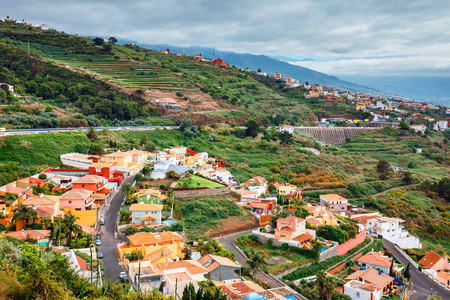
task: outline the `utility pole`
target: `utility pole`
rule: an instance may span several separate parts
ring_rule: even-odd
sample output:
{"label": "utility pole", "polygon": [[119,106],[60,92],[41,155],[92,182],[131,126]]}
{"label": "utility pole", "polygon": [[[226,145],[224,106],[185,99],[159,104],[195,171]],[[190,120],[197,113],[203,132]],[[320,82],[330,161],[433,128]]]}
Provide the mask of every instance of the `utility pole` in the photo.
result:
{"label": "utility pole", "polygon": [[91,285],[93,281],[93,263],[92,248],[92,244],[90,247],[90,254],[91,262],[90,266],[91,276]]}
{"label": "utility pole", "polygon": [[141,264],[139,259],[138,264],[139,264],[138,279],[138,287],[137,285],[138,289],[138,292],[140,292],[140,288],[141,272]]}
{"label": "utility pole", "polygon": [[213,47],[213,62],[215,59],[215,44]]}
{"label": "utility pole", "polygon": [[100,262],[98,258],[98,251],[96,251],[97,255],[97,287],[99,287],[100,269]]}
{"label": "utility pole", "polygon": [[28,42],[28,56],[30,56],[30,48],[29,39]]}

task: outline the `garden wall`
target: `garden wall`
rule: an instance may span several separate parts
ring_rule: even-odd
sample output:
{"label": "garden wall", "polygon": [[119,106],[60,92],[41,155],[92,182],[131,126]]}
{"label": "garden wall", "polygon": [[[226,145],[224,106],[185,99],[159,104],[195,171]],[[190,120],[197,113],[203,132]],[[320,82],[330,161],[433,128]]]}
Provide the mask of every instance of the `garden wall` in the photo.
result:
{"label": "garden wall", "polygon": [[337,244],[323,252],[320,253],[320,262],[335,256],[339,255],[338,252],[339,245]]}
{"label": "garden wall", "polygon": [[364,241],[366,237],[366,229],[365,229],[359,233],[355,238],[349,240],[344,243],[339,245],[338,248],[338,255],[343,255],[363,242],[365,242]]}
{"label": "garden wall", "polygon": [[182,190],[173,190],[174,192],[174,197],[177,198],[190,198],[201,197],[214,196],[218,196],[225,195],[230,193],[230,188],[228,187],[222,187],[224,188],[208,189],[202,189]]}

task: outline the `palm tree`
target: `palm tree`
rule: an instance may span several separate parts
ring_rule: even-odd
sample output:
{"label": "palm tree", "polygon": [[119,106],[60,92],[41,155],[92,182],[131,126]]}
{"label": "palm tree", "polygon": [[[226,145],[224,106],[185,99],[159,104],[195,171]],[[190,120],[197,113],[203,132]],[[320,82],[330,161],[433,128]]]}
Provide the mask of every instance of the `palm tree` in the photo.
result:
{"label": "palm tree", "polygon": [[324,293],[324,285],[326,278],[327,277],[325,272],[322,270],[321,270],[317,273],[316,278],[316,280],[318,288],[318,292],[319,298],[323,298],[322,297]]}
{"label": "palm tree", "polygon": [[151,172],[151,167],[149,166],[144,166],[141,171],[145,176],[149,175]]}
{"label": "palm tree", "polygon": [[320,259],[320,255],[322,247],[322,244],[316,240],[313,239],[312,242],[312,250],[314,250],[317,254],[315,259],[315,263],[318,264]]}
{"label": "palm tree", "polygon": [[6,207],[10,207],[12,203],[16,201],[18,197],[16,194],[8,193],[4,196],[4,199],[3,199],[6,205]]}
{"label": "palm tree", "polygon": [[129,183],[125,183],[122,187],[121,190],[121,192],[123,192],[127,195],[125,196],[130,196],[134,191],[134,190],[133,186]]}
{"label": "palm tree", "polygon": [[66,229],[64,224],[62,220],[64,220],[62,218],[58,218],[52,223],[52,227],[50,235],[50,239],[54,241],[58,241],[58,245],[59,247],[61,243],[61,239],[65,237],[66,233]]}
{"label": "palm tree", "polygon": [[260,271],[267,271],[267,262],[266,264],[267,257],[265,254],[260,251],[256,252],[252,249],[250,253],[249,257],[246,263],[251,271],[254,282],[256,279],[257,273]]}
{"label": "palm tree", "polygon": [[325,278],[324,284],[324,288],[327,300],[331,300],[332,298],[333,293],[337,285],[337,279],[333,276],[329,276]]}
{"label": "palm tree", "polygon": [[25,205],[21,205],[20,207],[15,209],[14,211],[13,220],[16,221],[20,219],[22,219],[24,223],[24,227],[22,228],[26,229],[26,225],[28,221],[31,221],[33,223],[38,217],[36,211],[32,208],[30,208]]}
{"label": "palm tree", "polygon": [[77,233],[82,233],[82,227],[74,222],[80,218],[75,216],[71,213],[64,215],[63,222],[65,228],[66,236],[66,246],[69,246],[72,236],[73,233],[79,234]]}

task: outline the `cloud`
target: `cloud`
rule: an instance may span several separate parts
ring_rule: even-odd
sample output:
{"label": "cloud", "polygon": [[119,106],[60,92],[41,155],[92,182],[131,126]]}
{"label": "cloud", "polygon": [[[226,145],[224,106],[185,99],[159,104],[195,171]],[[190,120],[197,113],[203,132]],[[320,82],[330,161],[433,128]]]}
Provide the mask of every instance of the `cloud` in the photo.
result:
{"label": "cloud", "polygon": [[[192,45],[209,46],[215,45],[217,49],[244,52],[291,55],[301,57],[317,57],[336,61],[332,63],[316,63],[319,68],[331,70],[335,75],[338,71],[355,72],[365,68],[373,68],[384,72],[395,71],[396,66],[414,71],[420,70],[439,71],[447,68],[450,49],[450,0],[399,0],[393,1],[361,0],[285,0],[281,2],[264,0],[193,0],[189,1],[175,0],[135,0],[131,1],[113,0],[83,0],[71,1],[49,0],[1,0],[0,9],[3,15],[34,22],[47,24],[51,27],[70,33],[107,37],[112,36],[149,44],[171,44],[179,46],[188,46]],[[391,68],[380,64],[392,63]]]}

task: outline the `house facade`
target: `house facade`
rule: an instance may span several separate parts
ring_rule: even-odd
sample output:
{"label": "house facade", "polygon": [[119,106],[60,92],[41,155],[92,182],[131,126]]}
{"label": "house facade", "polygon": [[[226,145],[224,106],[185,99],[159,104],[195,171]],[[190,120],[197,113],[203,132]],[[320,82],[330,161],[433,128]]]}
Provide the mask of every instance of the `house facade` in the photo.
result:
{"label": "house facade", "polygon": [[161,212],[164,205],[150,204],[132,204],[129,209],[132,213],[132,223],[135,224],[148,225],[152,225],[161,224]]}
{"label": "house facade", "polygon": [[392,258],[385,256],[378,252],[372,251],[371,251],[357,260],[356,259],[356,263],[361,266],[367,269],[368,268],[372,267],[372,268],[381,270],[384,274],[389,275],[390,268],[392,264]]}
{"label": "house facade", "polygon": [[90,210],[94,208],[94,200],[92,196],[93,191],[84,189],[75,189],[67,192],[62,195],[59,200],[61,208],[68,208],[78,210]]}
{"label": "house facade", "polygon": [[88,175],[76,180],[72,183],[72,189],[82,189],[92,191],[95,193],[101,193],[105,194],[109,193],[109,190],[105,188],[106,183],[107,185],[107,180],[105,177],[96,175]]}
{"label": "house facade", "polygon": [[343,216],[348,210],[349,209],[348,200],[343,197],[340,196],[335,194],[327,194],[323,195],[320,195],[320,204],[321,206],[325,206],[327,209],[333,213],[339,214],[339,215]]}
{"label": "house facade", "polygon": [[210,280],[215,281],[219,281],[227,283],[230,283],[237,279],[241,280],[240,279],[241,271],[241,266],[235,262],[231,261],[229,258],[223,257],[216,255],[208,254],[197,261],[208,270],[208,274],[205,276]]}
{"label": "house facade", "polygon": [[422,245],[417,237],[410,235],[408,231],[404,230],[404,220],[398,218],[378,217],[378,218],[367,220],[367,233],[377,237],[386,239],[395,244],[398,244],[401,248],[405,249],[416,248],[421,248]]}
{"label": "house facade", "polygon": [[277,221],[277,226],[274,231],[275,231],[275,238],[280,241],[286,241],[296,245],[296,246],[308,248],[311,240],[314,237],[306,231],[306,220],[293,216],[285,218],[279,218]]}

